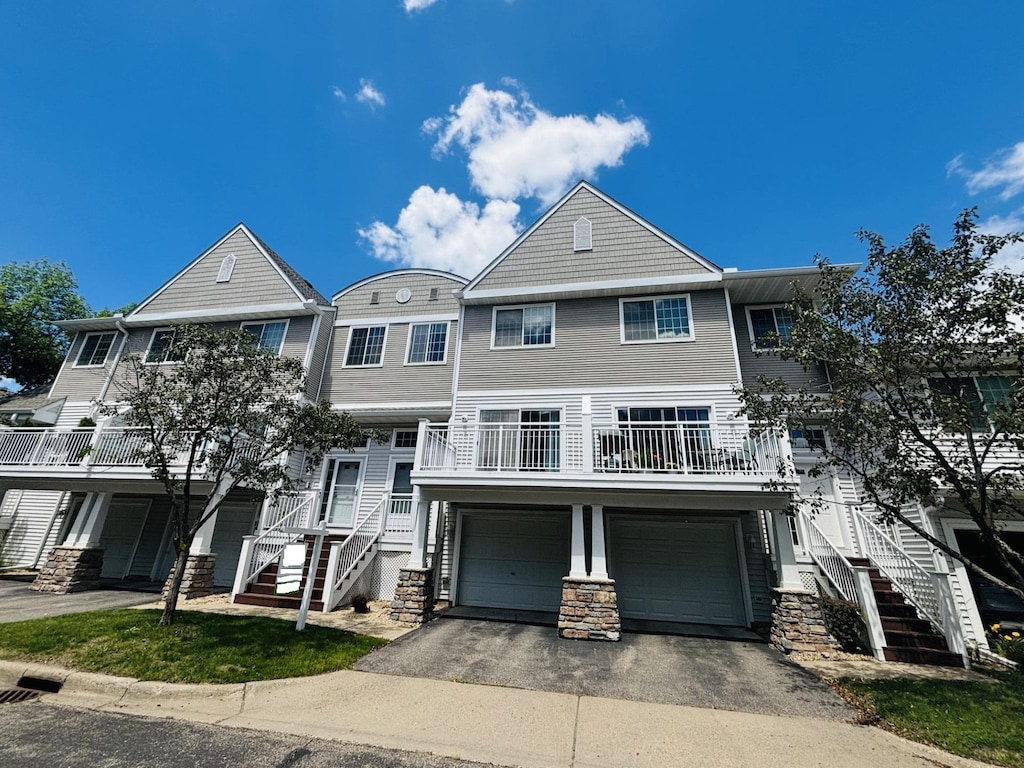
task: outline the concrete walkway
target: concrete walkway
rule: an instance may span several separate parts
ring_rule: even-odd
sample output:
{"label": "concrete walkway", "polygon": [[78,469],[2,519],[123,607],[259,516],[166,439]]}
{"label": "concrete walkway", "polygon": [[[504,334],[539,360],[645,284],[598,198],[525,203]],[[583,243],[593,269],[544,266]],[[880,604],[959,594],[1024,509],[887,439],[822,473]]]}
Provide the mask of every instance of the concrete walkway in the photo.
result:
{"label": "concrete walkway", "polygon": [[221,686],[176,685],[138,681],[13,662],[0,662],[0,687],[11,687],[23,673],[64,681],[60,693],[43,695],[41,705],[63,705],[148,716],[167,717],[402,749],[510,766],[550,768],[705,766],[758,766],[762,768],[841,765],[847,768],[933,768],[938,765],[960,768],[984,765],[904,740],[878,729],[829,720],[744,713],[347,671],[314,677]]}

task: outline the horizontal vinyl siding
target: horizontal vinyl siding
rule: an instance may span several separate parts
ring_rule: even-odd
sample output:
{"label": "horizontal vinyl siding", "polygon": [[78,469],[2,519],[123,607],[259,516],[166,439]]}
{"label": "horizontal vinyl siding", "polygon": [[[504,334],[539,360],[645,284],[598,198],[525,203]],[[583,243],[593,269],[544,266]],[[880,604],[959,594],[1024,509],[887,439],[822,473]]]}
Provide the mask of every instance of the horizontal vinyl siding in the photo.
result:
{"label": "horizontal vinyl siding", "polygon": [[316,338],[313,341],[313,349],[307,374],[306,396],[312,400],[317,400],[322,396],[320,391],[323,380],[333,334],[333,325],[335,314],[334,309],[325,312],[321,319]]}
{"label": "horizontal vinyl siding", "polygon": [[769,352],[758,355],[753,351],[745,306],[733,306],[734,325],[736,330],[737,346],[743,378],[743,383],[748,386],[756,385],[759,376],[784,379],[791,387],[805,387],[815,385],[824,385],[827,381],[824,367],[820,365],[806,372],[799,363],[782,360],[777,354]]}
{"label": "horizontal vinyl siding", "polygon": [[492,307],[468,305],[465,309],[462,353],[459,389],[505,389],[510,388],[607,385],[611,386],[736,383],[737,377],[733,344],[723,292],[719,290],[690,292],[695,342],[621,344],[619,300],[613,297],[557,301],[555,308],[555,347],[491,349]]}
{"label": "horizontal vinyl siding", "polygon": [[103,366],[77,367],[75,363],[88,334],[80,331],[73,341],[67,357],[54,383],[52,390],[52,397],[66,397],[80,399],[95,398],[100,395],[123,339],[123,333],[116,332],[114,342]]}
{"label": "horizontal vinyl siding", "polygon": [[388,325],[382,367],[344,367],[350,328],[336,327],[329,357],[321,397],[346,406],[350,404],[410,401],[418,402],[451,400],[455,345],[458,323],[453,320],[449,326],[447,363],[431,365],[405,365],[406,351],[409,335],[409,324],[398,322]]}
{"label": "horizontal vinyl siding", "polygon": [[[239,231],[181,275],[138,313],[132,319],[144,319],[147,314],[186,311],[214,307],[235,307],[262,304],[275,304],[301,301],[285,279],[243,232]],[[237,257],[230,281],[222,283],[216,282],[223,258],[232,253]]]}
{"label": "horizontal vinyl siding", "polygon": [[37,567],[37,558],[44,559],[59,532],[61,519],[55,516],[61,508],[66,507],[67,498],[62,491],[7,490],[0,508],[0,516],[13,518],[12,528],[6,534],[0,554],[0,566]]}
{"label": "horizontal vinyl siding", "polygon": [[[481,290],[659,276],[709,273],[708,269],[586,189],[581,189],[527,238],[484,278],[474,289]],[[573,225],[581,216],[591,220],[593,250],[573,252]]]}
{"label": "horizontal vinyl siding", "polygon": [[[451,292],[462,289],[464,283],[438,275],[408,274],[399,273],[372,280],[340,297],[335,303],[340,321],[350,318],[418,316],[424,315],[458,313],[458,303]],[[399,304],[395,299],[396,292],[403,287],[409,289],[413,296],[404,304]],[[429,300],[430,288],[438,288],[438,298],[434,301]],[[370,304],[371,295],[376,292],[380,298],[378,304]]]}

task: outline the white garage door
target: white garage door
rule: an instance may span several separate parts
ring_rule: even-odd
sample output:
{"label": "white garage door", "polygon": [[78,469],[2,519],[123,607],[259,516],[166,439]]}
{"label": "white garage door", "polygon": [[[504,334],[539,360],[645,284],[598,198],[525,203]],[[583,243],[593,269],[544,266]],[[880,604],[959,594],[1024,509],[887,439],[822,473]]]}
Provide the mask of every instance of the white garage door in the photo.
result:
{"label": "white garage door", "polygon": [[250,503],[236,507],[223,506],[218,512],[214,535],[211,544],[211,551],[216,553],[213,582],[215,586],[232,586],[238,563],[243,537],[252,534],[256,512]]}
{"label": "white garage door", "polygon": [[567,514],[551,513],[542,515],[506,515],[465,513],[462,517],[462,538],[458,565],[460,574],[457,601],[461,605],[558,612],[561,601],[562,578],[568,574],[569,548],[569,518]]}
{"label": "white garage door", "polygon": [[668,520],[611,518],[609,536],[611,578],[615,579],[620,615],[625,618],[727,625],[747,625],[734,524],[731,522],[690,522]]}
{"label": "white garage door", "polygon": [[114,498],[110,503],[99,542],[104,549],[101,576],[105,578],[122,579],[127,575],[133,562],[142,532],[149,514],[149,502],[145,500]]}

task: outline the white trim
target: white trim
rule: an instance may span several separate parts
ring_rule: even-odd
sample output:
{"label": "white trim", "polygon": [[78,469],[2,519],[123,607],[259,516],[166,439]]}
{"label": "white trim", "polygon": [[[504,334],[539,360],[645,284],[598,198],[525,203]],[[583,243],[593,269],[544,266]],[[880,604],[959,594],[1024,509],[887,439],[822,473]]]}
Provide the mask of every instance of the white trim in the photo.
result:
{"label": "white trim", "polygon": [[591,220],[584,216],[580,216],[573,224],[573,248],[574,252],[585,252],[593,250],[593,224]]}
{"label": "white trim", "polygon": [[387,411],[400,411],[422,409],[433,410],[451,407],[451,401],[397,401],[340,403],[332,401],[332,409],[337,410],[360,411],[374,410]]}
{"label": "white trim", "polygon": [[153,343],[157,335],[165,331],[172,331],[173,333],[169,346],[175,343],[178,327],[174,326],[160,326],[152,329],[149,342],[142,359],[143,365],[172,365],[177,364],[181,361],[164,359],[151,361],[149,358]]}
{"label": "white trim", "polygon": [[[281,337],[280,345],[276,352],[277,356],[281,356],[290,326],[290,318],[284,318],[282,319],[272,319],[244,321],[240,323],[240,330],[245,330],[246,326],[259,325],[265,326],[269,324],[284,323],[284,332]],[[312,339],[312,327],[310,337]],[[268,349],[266,346],[261,348]]]}
{"label": "white trim", "polygon": [[414,427],[413,428],[403,427],[397,427],[392,430],[391,440],[389,444],[390,451],[407,451],[414,452],[417,446],[407,447],[400,447],[396,445],[397,432],[412,432],[418,436],[418,429]]}
{"label": "white trim", "polygon": [[241,319],[248,317],[256,320],[277,315],[314,314],[309,303],[280,303],[278,304],[250,305],[237,307],[211,308],[173,312],[155,313],[138,316],[133,312],[131,321],[124,323],[132,327],[143,327],[157,323],[210,318],[222,320]]}
{"label": "white trim", "polygon": [[[353,451],[330,452],[324,456],[322,475],[322,493],[327,503],[323,506],[324,518],[323,524],[329,528],[339,530],[349,530],[353,528],[359,523],[365,482],[365,477],[369,456],[367,452],[360,453],[358,448]],[[354,497],[351,522],[347,525],[341,525],[329,523],[337,473],[342,463],[357,463],[359,467]],[[334,476],[328,480],[326,468],[330,460],[335,460]]]}
{"label": "white trim", "polygon": [[738,351],[738,342],[734,320],[733,308],[731,302],[730,292],[728,286],[724,290],[724,296],[729,327],[732,345],[732,349],[736,368],[737,383],[742,384],[743,379],[743,375],[740,357]]}
{"label": "white trim", "polygon": [[463,520],[463,511],[460,504],[456,509],[456,516],[454,538],[451,555],[451,560],[449,578],[449,599],[450,605],[454,606],[458,604],[458,588],[460,580],[460,574],[459,570],[461,551]]}
{"label": "white trim", "polygon": [[404,316],[400,315],[390,316],[368,317],[353,318],[347,317],[335,319],[334,327],[363,326],[372,326],[388,324],[395,324],[454,321],[458,319],[458,313],[440,313],[429,315],[412,315]]}
{"label": "white trim", "polygon": [[464,324],[465,306],[460,303],[459,312],[456,329],[456,338],[455,355],[451,388],[451,403],[454,404],[456,400],[459,386],[458,384],[461,366],[462,348],[462,341]]}
{"label": "white trim", "polygon": [[689,257],[712,272],[721,273],[721,268],[701,256],[605,194],[587,182],[581,180],[489,264],[467,285],[465,292],[470,293],[483,280],[508,256],[517,249],[520,244],[528,238],[557,211],[561,208],[580,191],[584,189],[632,220],[672,247]]}
{"label": "white trim", "polygon": [[[778,352],[778,346],[772,347],[761,347],[757,346],[752,323],[750,310],[783,309],[787,308],[785,303],[771,303],[769,304],[752,304],[744,306],[751,349],[757,352]],[[772,316],[776,331],[778,334],[778,323],[773,310]],[[785,342],[780,337],[780,345]]]}
{"label": "white trim", "polygon": [[216,279],[215,283],[226,283],[230,282],[237,259],[235,253],[228,253],[222,260]]}
{"label": "white trim", "polygon": [[437,270],[422,268],[409,268],[405,269],[391,270],[366,277],[340,290],[332,296],[332,303],[338,300],[349,293],[372,282],[400,275],[425,275],[445,278],[466,286],[469,280],[453,273]]}
{"label": "white trim", "polygon": [[560,283],[544,285],[534,285],[464,292],[463,297],[467,304],[485,303],[490,300],[529,296],[562,298],[578,294],[610,294],[621,293],[623,289],[638,289],[651,290],[660,288],[683,291],[711,288],[723,281],[720,274],[679,274],[673,275],[608,280],[574,283]]}
{"label": "white trim", "polygon": [[[490,339],[490,350],[527,349],[543,348],[541,349],[556,348],[556,315],[555,302],[493,306]],[[526,331],[525,314],[526,308],[545,307],[551,307],[551,342],[544,344],[529,344],[521,343]],[[524,312],[519,345],[495,346],[496,328],[496,316],[498,311],[520,310]]]}
{"label": "white trim", "polygon": [[[691,342],[696,340],[692,307],[689,292],[685,294],[654,296],[619,298],[619,314],[620,344],[625,345]],[[627,340],[625,332],[624,309],[624,303],[637,303],[652,301],[655,318],[655,327],[656,335],[655,339]],[[662,338],[658,336],[657,319],[657,301],[671,299],[683,299],[686,306],[688,332],[687,336]]]}
{"label": "white trim", "polygon": [[[349,332],[345,347],[344,355],[342,359],[342,368],[378,368],[383,367],[385,358],[389,325],[384,325],[367,325],[353,326],[349,328]],[[384,335],[381,348],[379,363],[361,364],[348,364],[349,351],[352,339],[352,335],[355,330],[382,328],[384,329]]]}
{"label": "white trim", "polygon": [[460,390],[461,399],[495,396],[500,397],[521,396],[526,397],[539,395],[544,396],[556,396],[577,398],[582,394],[637,394],[652,393],[660,395],[669,395],[674,394],[708,396],[726,395],[739,405],[739,399],[734,395],[735,382],[723,381],[712,384],[670,385],[660,386],[655,384],[647,385],[640,385],[593,387],[529,388],[504,389]]}
{"label": "white trim", "polygon": [[[112,350],[118,334],[117,330],[103,331],[86,332],[78,349],[78,353],[75,357],[74,368],[104,368]],[[80,363],[81,356],[90,337],[95,336],[103,336],[105,335],[111,335],[112,337],[110,345],[104,355],[103,360],[99,363]]]}
{"label": "white trim", "polygon": [[412,454],[399,454],[389,456],[389,460],[383,492],[386,494],[392,494],[396,466],[398,463],[409,464],[414,468],[415,465]]}
{"label": "white trim", "polygon": [[[447,364],[449,344],[451,333],[451,320],[441,321],[409,323],[406,348],[403,364],[405,366],[417,367],[424,366],[435,366]],[[409,358],[412,350],[411,346],[414,327],[428,326],[428,336],[427,341],[429,349],[429,327],[433,325],[438,325],[443,323],[446,327],[445,338],[442,360],[434,361],[425,360],[421,362],[411,362]]]}

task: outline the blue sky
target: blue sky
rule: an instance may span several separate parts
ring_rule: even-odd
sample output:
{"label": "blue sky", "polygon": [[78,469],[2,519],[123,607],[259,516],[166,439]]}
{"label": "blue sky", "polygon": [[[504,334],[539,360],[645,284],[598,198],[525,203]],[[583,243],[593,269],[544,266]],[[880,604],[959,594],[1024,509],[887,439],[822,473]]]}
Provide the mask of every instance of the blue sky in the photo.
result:
{"label": "blue sky", "polygon": [[347,0],[341,2],[32,2],[0,0],[0,262],[44,257],[69,263],[88,302],[96,309],[140,300],[239,221],[244,221],[328,296],[363,276],[410,263],[470,273],[489,260],[578,178],[585,178],[712,261],[745,269],[808,264],[818,251],[835,261],[859,261],[865,251],[854,235],[861,226],[900,240],[916,223],[929,223],[943,239],[959,209],[978,204],[985,227],[1024,229],[1024,68],[1016,38],[1024,23],[1024,3],[884,2],[711,2],[620,0]]}

